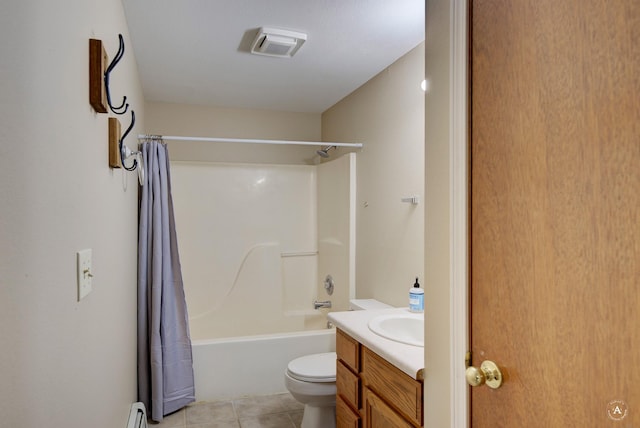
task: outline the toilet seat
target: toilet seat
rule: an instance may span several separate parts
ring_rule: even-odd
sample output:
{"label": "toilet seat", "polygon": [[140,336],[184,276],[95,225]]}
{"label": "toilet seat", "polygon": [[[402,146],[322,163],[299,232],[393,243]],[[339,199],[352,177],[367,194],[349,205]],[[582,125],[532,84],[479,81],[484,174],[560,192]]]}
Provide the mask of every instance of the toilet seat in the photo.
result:
{"label": "toilet seat", "polygon": [[297,358],[289,362],[287,369],[287,373],[293,378],[301,381],[319,383],[327,383],[336,381],[336,365],[337,355],[334,351],[328,353],[324,353],[308,355]]}

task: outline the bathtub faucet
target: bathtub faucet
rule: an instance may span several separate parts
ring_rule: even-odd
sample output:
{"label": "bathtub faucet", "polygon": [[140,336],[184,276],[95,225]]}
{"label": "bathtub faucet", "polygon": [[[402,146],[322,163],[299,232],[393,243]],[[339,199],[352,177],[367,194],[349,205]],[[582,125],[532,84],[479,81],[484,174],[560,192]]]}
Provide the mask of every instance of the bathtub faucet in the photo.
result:
{"label": "bathtub faucet", "polygon": [[318,300],[314,301],[314,309],[316,310],[320,308],[331,308],[332,306],[331,301],[316,301]]}

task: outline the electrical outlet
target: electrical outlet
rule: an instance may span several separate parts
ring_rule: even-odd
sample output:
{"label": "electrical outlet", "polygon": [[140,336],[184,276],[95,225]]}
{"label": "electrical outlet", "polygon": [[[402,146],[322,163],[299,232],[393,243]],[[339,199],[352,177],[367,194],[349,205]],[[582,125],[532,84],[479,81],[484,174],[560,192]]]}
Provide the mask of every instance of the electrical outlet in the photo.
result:
{"label": "electrical outlet", "polygon": [[77,255],[77,272],[78,294],[78,301],[82,300],[84,297],[92,291],[92,278],[93,276],[91,271],[92,259],[92,249],[86,249],[78,252]]}

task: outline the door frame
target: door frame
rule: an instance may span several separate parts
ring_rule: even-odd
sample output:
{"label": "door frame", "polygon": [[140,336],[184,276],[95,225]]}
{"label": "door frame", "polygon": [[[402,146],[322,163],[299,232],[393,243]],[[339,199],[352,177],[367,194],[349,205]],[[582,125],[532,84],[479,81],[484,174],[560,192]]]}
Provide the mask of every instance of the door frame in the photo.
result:
{"label": "door frame", "polygon": [[468,0],[451,0],[450,87],[451,106],[450,159],[451,164],[450,191],[450,244],[451,304],[450,311],[451,331],[450,354],[451,428],[467,428],[470,422],[469,407],[469,393],[464,371],[464,357],[469,348],[469,187],[469,167],[468,156],[469,120],[468,116],[469,94],[468,46],[469,42]]}

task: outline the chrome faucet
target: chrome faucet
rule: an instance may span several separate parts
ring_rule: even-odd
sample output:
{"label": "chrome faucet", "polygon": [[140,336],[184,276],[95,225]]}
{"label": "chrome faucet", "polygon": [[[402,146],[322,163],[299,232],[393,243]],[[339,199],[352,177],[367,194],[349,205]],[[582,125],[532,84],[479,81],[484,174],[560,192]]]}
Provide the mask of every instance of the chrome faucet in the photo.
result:
{"label": "chrome faucet", "polygon": [[314,301],[314,309],[316,310],[320,308],[331,308],[332,306],[331,301],[327,300],[328,301],[316,301],[318,300]]}

